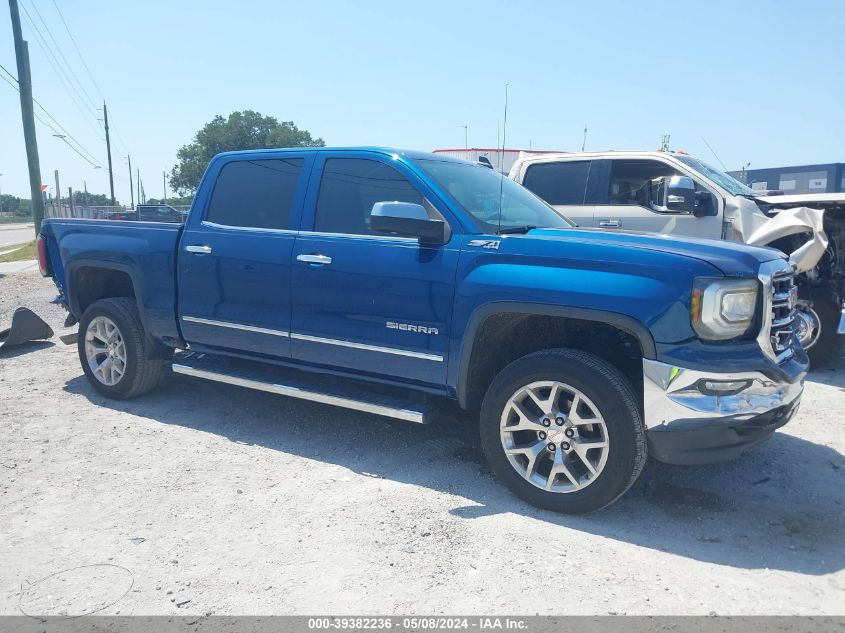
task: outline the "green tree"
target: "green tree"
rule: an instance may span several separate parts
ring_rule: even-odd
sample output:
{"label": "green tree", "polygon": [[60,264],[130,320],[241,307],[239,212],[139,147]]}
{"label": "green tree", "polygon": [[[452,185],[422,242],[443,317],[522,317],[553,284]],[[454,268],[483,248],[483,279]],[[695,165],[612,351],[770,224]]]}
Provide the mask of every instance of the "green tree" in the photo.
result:
{"label": "green tree", "polygon": [[[111,197],[104,194],[85,193],[87,192],[77,190],[73,192],[73,197],[74,205],[79,206],[111,206]],[[119,200],[115,202],[119,205]]]}
{"label": "green tree", "polygon": [[8,213],[12,213],[17,211],[21,204],[22,200],[14,195],[4,194],[0,196],[0,208],[3,212]]}
{"label": "green tree", "polygon": [[170,176],[170,186],[181,194],[192,194],[196,191],[205,168],[213,156],[220,152],[240,150],[289,147],[319,147],[325,144],[322,138],[313,138],[308,131],[299,129],[292,121],[280,122],[273,116],[265,116],[251,110],[232,112],[228,117],[218,115],[197,132],[192,142],[180,148],[177,153],[178,163],[172,168]]}

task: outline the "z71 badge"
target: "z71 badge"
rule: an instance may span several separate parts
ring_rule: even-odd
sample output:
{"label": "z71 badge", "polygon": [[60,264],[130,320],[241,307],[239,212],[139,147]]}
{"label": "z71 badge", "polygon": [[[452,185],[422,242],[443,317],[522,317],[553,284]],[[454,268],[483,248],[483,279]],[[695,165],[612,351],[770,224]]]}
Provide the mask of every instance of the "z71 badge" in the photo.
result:
{"label": "z71 badge", "polygon": [[500,240],[490,240],[476,239],[468,242],[468,246],[480,247],[485,249],[489,249],[498,250],[501,242]]}

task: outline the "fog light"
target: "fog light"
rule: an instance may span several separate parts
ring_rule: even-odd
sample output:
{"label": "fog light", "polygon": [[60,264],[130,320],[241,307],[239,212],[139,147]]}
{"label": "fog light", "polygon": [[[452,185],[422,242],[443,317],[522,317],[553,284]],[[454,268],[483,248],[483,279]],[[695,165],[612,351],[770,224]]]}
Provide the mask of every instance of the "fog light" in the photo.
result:
{"label": "fog light", "polygon": [[719,380],[701,380],[698,384],[698,389],[703,395],[718,396],[734,395],[744,390],[752,384],[752,380],[717,381]]}

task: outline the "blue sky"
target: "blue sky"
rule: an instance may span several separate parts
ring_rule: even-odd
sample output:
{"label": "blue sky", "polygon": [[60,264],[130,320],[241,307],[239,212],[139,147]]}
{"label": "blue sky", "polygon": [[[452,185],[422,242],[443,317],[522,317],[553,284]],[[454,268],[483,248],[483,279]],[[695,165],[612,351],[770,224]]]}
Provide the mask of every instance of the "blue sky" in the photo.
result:
{"label": "blue sky", "polygon": [[[140,2],[57,0],[100,91],[89,80],[51,0],[19,0],[51,43],[37,15],[36,7],[84,88],[78,100],[107,98],[112,127],[116,196],[129,202],[127,152],[141,172],[148,197],[161,196],[162,172],[173,166],[177,149],[214,115],[247,108],[295,122],[333,145],[385,145],[422,150],[464,146],[464,125],[468,125],[470,146],[494,147],[502,114],[505,82],[509,84],[508,147],[579,150],[585,123],[588,149],[654,149],[664,133],[671,134],[670,146],[719,164],[701,138],[705,138],[728,169],[845,161],[844,1],[760,2],[538,1],[312,2],[147,0]],[[106,147],[90,107],[75,106],[23,16],[24,37],[29,40],[35,97],[103,165]],[[4,193],[29,196],[17,93],[0,81],[0,186]],[[61,186],[106,193],[109,185],[104,169],[95,170],[38,123],[43,183],[53,184],[53,169],[61,170]],[[0,64],[17,75],[8,10],[0,6]]]}

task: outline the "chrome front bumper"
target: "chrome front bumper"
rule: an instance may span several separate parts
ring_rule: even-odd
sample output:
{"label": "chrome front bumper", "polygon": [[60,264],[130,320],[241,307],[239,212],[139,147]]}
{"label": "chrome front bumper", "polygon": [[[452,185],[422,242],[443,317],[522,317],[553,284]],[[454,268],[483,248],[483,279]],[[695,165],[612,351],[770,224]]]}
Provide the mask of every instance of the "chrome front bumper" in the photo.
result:
{"label": "chrome front bumper", "polygon": [[[803,391],[804,373],[793,383],[777,382],[758,372],[729,373],[705,372],[679,367],[653,360],[643,359],[644,385],[644,412],[646,429],[652,431],[687,430],[716,425],[733,425],[745,422],[783,407],[797,405]],[[744,387],[728,394],[718,395],[706,387],[708,383],[745,383]]]}

